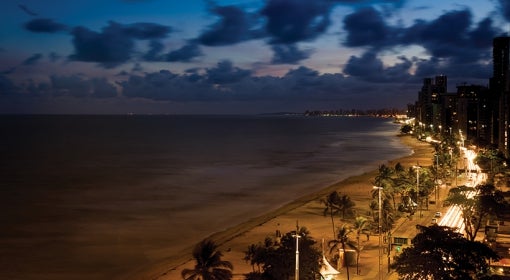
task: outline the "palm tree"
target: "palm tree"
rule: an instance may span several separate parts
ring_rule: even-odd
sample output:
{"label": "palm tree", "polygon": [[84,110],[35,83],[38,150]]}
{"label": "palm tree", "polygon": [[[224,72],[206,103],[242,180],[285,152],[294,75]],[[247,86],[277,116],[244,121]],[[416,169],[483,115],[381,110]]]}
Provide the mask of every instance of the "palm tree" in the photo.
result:
{"label": "palm tree", "polygon": [[[388,199],[392,199],[395,208],[396,206],[395,195],[396,189],[395,187],[397,179],[393,177],[396,175],[396,170],[383,164],[379,167],[378,174],[375,178],[374,185],[380,187],[384,189],[384,194]],[[374,190],[373,192],[374,198],[377,194],[377,190]],[[399,168],[401,166],[396,166]]]}
{"label": "palm tree", "polygon": [[[331,240],[328,244],[331,248],[330,253],[334,251],[334,250],[338,250],[339,245],[343,251],[345,256],[346,252],[345,248],[348,246],[353,247],[353,245],[349,238],[349,234],[353,232],[353,230],[344,224],[341,228],[338,229],[337,237],[335,240]],[[347,278],[349,280],[349,278],[350,280],[348,263],[346,262],[344,257],[344,260],[346,268]]]}
{"label": "palm tree", "polygon": [[365,217],[359,216],[355,219],[353,230],[354,229],[356,232],[357,245],[356,248],[357,256],[356,263],[357,269],[357,274],[359,274],[359,262],[360,254],[363,248],[360,243],[360,236],[366,229],[367,224],[367,220]]}
{"label": "palm tree", "polygon": [[382,232],[387,232],[391,230],[392,229],[395,222],[394,209],[392,205],[388,199],[384,199],[382,202],[381,211],[382,209]]}
{"label": "palm tree", "polygon": [[344,219],[346,214],[350,214],[350,216],[353,212],[353,209],[355,205],[355,204],[352,200],[348,195],[342,195],[338,203],[339,208],[342,213],[342,219]]}
{"label": "palm tree", "polygon": [[336,191],[332,191],[325,199],[321,199],[321,203],[325,204],[325,208],[323,213],[325,217],[328,213],[330,215],[332,224],[333,236],[334,238],[336,235],[335,231],[334,218],[333,218],[340,210],[339,204],[340,198],[340,194]]}
{"label": "palm tree", "polygon": [[394,172],[391,167],[387,167],[387,166],[383,164],[379,166],[377,177],[376,175],[375,180],[375,184],[376,186],[386,188],[392,185],[393,183],[392,174],[393,176]]}
{"label": "palm tree", "polygon": [[211,240],[206,239],[197,244],[193,250],[192,255],[196,262],[194,269],[183,269],[181,273],[182,278],[186,280],[228,280],[232,279],[232,275],[233,265],[228,261],[220,260],[223,255],[217,248],[217,245]]}

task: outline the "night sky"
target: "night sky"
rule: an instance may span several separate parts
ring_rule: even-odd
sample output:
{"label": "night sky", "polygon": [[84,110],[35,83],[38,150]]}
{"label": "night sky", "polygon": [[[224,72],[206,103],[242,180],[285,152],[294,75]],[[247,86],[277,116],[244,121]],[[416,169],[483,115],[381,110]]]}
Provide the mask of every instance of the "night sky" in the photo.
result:
{"label": "night sky", "polygon": [[492,39],[510,32],[510,1],[506,0],[399,0],[220,0],[216,1],[194,0],[179,1],[163,0],[90,0],[85,1],[53,0],[0,1],[0,114],[37,114],[223,114],[287,112],[302,112],[306,110],[402,108],[416,100],[423,78],[443,74],[449,77],[449,91],[455,91],[455,85],[463,83],[487,85],[492,73]]}

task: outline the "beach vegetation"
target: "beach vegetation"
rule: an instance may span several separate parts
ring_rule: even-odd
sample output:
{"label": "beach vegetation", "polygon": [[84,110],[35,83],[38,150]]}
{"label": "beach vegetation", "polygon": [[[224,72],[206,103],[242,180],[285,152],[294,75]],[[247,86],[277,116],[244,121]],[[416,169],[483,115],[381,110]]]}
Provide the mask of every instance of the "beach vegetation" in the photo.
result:
{"label": "beach vegetation", "polygon": [[316,245],[316,241],[312,238],[309,231],[305,227],[301,227],[296,231],[292,231],[282,235],[280,242],[276,242],[276,240],[271,238],[266,238],[263,243],[259,243],[254,245],[250,245],[245,253],[245,260],[254,263],[260,268],[246,275],[247,279],[261,279],[270,280],[289,279],[294,276],[295,272],[296,240],[296,232],[299,237],[299,279],[308,280],[315,280],[320,270],[321,254]]}
{"label": "beach vegetation", "polygon": [[356,235],[356,245],[354,249],[356,250],[356,271],[358,275],[359,273],[359,261],[361,253],[364,247],[364,245],[361,241],[361,235],[366,233],[367,239],[368,242],[368,238],[369,234],[367,230],[368,222],[367,218],[361,216],[357,216],[355,220],[353,226],[353,230],[355,231]]}
{"label": "beach vegetation", "polygon": [[232,279],[233,266],[229,261],[225,261],[221,259],[223,255],[221,251],[218,250],[218,246],[213,240],[205,239],[195,246],[192,252],[192,256],[195,261],[195,265],[193,269],[183,269],[181,273],[182,278],[186,280],[228,280]]}
{"label": "beach vegetation", "polygon": [[[372,194],[373,198],[369,205],[370,209],[373,214],[372,217],[373,219],[371,228],[377,228],[377,231],[379,231],[379,215],[381,215],[381,229],[380,227],[381,232],[386,232],[392,229],[396,219],[395,210],[393,207],[392,203],[389,198],[389,196],[385,194],[387,190],[383,189],[375,189]],[[379,207],[378,192],[381,191],[381,208],[380,206],[381,213],[379,213]]]}
{"label": "beach vegetation", "polygon": [[336,236],[335,230],[334,217],[340,210],[338,204],[340,200],[339,194],[336,190],[327,195],[325,198],[321,199],[321,203],[325,205],[325,207],[323,213],[324,216],[328,215],[330,216],[332,225],[333,237]]}
{"label": "beach vegetation", "polygon": [[326,206],[323,211],[324,216],[330,215],[331,220],[333,233],[333,237],[336,236],[335,230],[334,217],[341,213],[342,219],[345,219],[345,217],[352,216],[354,213],[354,208],[356,205],[354,201],[346,194],[342,195],[337,191],[333,191],[328,195],[324,198],[319,201]]}
{"label": "beach vegetation", "polygon": [[418,233],[412,240],[412,245],[402,250],[402,252],[395,257],[394,262],[391,266],[398,273],[399,279],[403,280],[422,279],[490,279],[488,275],[489,271],[489,262],[492,260],[498,260],[499,256],[489,247],[481,242],[468,240],[462,234],[457,232],[456,229],[445,226],[434,225],[430,226],[417,225]]}
{"label": "beach vegetation", "polygon": [[[350,235],[353,231],[353,229],[344,224],[337,230],[337,234],[336,239],[329,241],[330,253],[337,251],[339,252],[339,263],[339,267],[343,265],[346,267],[346,271],[347,279],[350,280],[349,267],[349,262],[345,260],[347,255],[346,252],[347,252],[346,248],[356,248],[356,244],[350,239]],[[342,254],[340,254],[340,248],[342,253],[343,251],[343,257],[340,257]]]}
{"label": "beach vegetation", "polygon": [[350,217],[354,215],[354,208],[356,205],[349,195],[345,194],[340,196],[340,200],[339,203],[340,207],[340,211],[342,214],[342,219],[345,219],[346,217]]}
{"label": "beach vegetation", "polygon": [[498,190],[493,184],[486,184],[478,185],[475,187],[459,186],[450,190],[446,201],[452,205],[458,206],[461,210],[464,224],[464,229],[469,240],[474,241],[481,227],[486,224],[488,218],[502,215],[508,208],[508,204],[505,200],[502,191]]}
{"label": "beach vegetation", "polygon": [[400,129],[400,132],[403,134],[408,134],[412,132],[413,130],[412,126],[408,124],[403,124]]}
{"label": "beach vegetation", "polygon": [[[382,199],[391,199],[395,205],[396,204],[395,199],[395,190],[394,188],[395,184],[395,180],[394,176],[395,172],[392,168],[383,164],[379,166],[378,172],[373,183],[377,187],[381,188],[385,191],[381,193],[385,197]],[[372,194],[373,199],[378,196],[378,189],[373,189]]]}

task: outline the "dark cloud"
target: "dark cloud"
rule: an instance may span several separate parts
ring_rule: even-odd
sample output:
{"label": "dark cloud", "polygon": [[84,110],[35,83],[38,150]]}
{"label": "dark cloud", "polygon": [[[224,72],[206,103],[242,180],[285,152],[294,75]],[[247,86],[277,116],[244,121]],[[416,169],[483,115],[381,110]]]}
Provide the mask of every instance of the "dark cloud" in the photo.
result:
{"label": "dark cloud", "polygon": [[22,4],[19,4],[18,7],[24,12],[28,15],[31,16],[38,16],[38,14],[30,9],[26,6]]}
{"label": "dark cloud", "polygon": [[507,21],[510,21],[510,2],[507,0],[498,0],[499,3],[501,7],[501,12],[504,17]]}
{"label": "dark cloud", "polygon": [[301,0],[297,1],[293,0],[268,0],[265,6],[260,13],[267,18],[266,30],[270,38],[271,43],[276,44],[291,44],[303,41],[308,41],[316,38],[320,35],[324,33],[331,23],[330,18],[331,9],[333,4],[329,1],[325,0],[319,0],[311,1]]}
{"label": "dark cloud", "polygon": [[[420,59],[415,62],[416,66],[416,70],[415,75],[418,79],[426,77],[431,77],[440,74],[448,75],[449,81],[457,80],[457,83],[470,81],[469,83],[486,85],[488,83],[488,79],[492,76],[492,63],[482,63],[470,61],[451,61],[454,59],[448,58],[442,58],[432,57],[429,59]],[[456,84],[454,82],[450,84]]]}
{"label": "dark cloud", "polygon": [[59,60],[61,57],[60,55],[55,52],[51,52],[48,57],[49,57],[49,58],[51,62],[55,62]]}
{"label": "dark cloud", "polygon": [[208,69],[206,70],[208,78],[208,81],[214,84],[226,84],[236,82],[248,77],[252,74],[252,71],[238,68],[233,66],[232,62],[227,60],[219,62],[215,68]]}
{"label": "dark cloud", "polygon": [[406,27],[391,26],[385,22],[385,18],[381,12],[372,7],[368,7],[359,10],[345,17],[344,22],[344,28],[347,32],[345,45],[351,47],[367,47],[378,50],[389,49],[398,46],[421,45],[432,55],[438,57],[456,57],[475,60],[480,58],[480,50],[488,50],[492,43],[492,39],[501,31],[493,25],[493,21],[489,18],[484,19],[477,24],[474,23],[472,13],[468,10],[449,11],[435,19],[429,21],[421,20],[416,20],[413,25]]}
{"label": "dark cloud", "polygon": [[135,39],[143,40],[154,39],[160,39],[166,37],[172,30],[172,28],[167,26],[162,25],[153,23],[148,23],[144,22],[142,23],[137,23],[125,25],[123,27],[124,32],[129,36]]}
{"label": "dark cloud", "polygon": [[206,100],[211,89],[210,85],[197,81],[191,81],[186,78],[186,75],[178,75],[166,70],[162,70],[158,72],[146,73],[142,76],[136,75],[131,75],[128,80],[119,83],[122,89],[123,95],[130,98],[141,98],[153,100],[192,101]]}
{"label": "dark cloud", "polygon": [[163,43],[159,40],[151,40],[149,44],[149,50],[143,55],[143,59],[147,60],[148,61],[161,61],[163,58],[161,54],[164,50],[165,47]]}
{"label": "dark cloud", "polygon": [[139,64],[141,63],[135,63],[132,69],[130,70],[134,72],[139,72],[143,71],[143,67]]}
{"label": "dark cloud", "polygon": [[[344,69],[344,73],[369,81],[389,82],[396,77],[400,79],[409,79],[409,68],[416,65],[416,76],[421,77],[433,76],[439,73],[452,76],[462,73],[467,79],[471,78],[478,79],[490,77],[484,63],[491,60],[492,39],[502,31],[495,26],[492,19],[486,18],[477,23],[473,22],[472,13],[467,9],[449,11],[432,20],[417,20],[409,27],[393,26],[387,24],[386,19],[381,12],[372,7],[361,9],[345,17],[344,22],[344,27],[347,32],[345,45],[351,47],[365,47],[369,50],[360,57],[352,56],[347,63]],[[382,62],[377,56],[382,51],[394,51],[400,47],[415,46],[422,46],[432,58],[421,60],[409,59],[401,57],[401,61],[392,67],[385,67]]]}
{"label": "dark cloud", "polygon": [[68,28],[66,25],[53,21],[55,20],[44,18],[40,18],[38,19],[34,19],[24,24],[24,27],[28,30],[32,32],[39,33],[55,33],[68,30]]}
{"label": "dark cloud", "polygon": [[33,65],[35,64],[43,58],[43,55],[39,53],[36,53],[31,56],[23,61],[22,65],[28,66],[29,65]]}
{"label": "dark cloud", "polygon": [[[150,39],[154,40],[164,38],[172,30],[168,27],[156,24],[140,23],[125,25],[113,22],[110,22],[108,26],[103,28],[101,32],[96,32],[84,27],[77,27],[72,30],[73,42],[75,53],[68,57],[72,60],[88,62],[96,62],[107,68],[115,67],[130,60],[134,52],[135,44],[136,39],[141,40]],[[145,54],[151,56],[155,56],[154,48],[158,47],[157,43],[153,43],[152,48],[153,53]]]}
{"label": "dark cloud", "polygon": [[291,82],[293,90],[301,90],[312,87],[316,87],[320,86],[321,82],[319,78],[320,76],[318,72],[312,69],[302,66],[298,67],[300,68],[290,70],[284,77],[287,81]]}
{"label": "dark cloud", "polygon": [[5,95],[12,95],[16,93],[19,90],[17,86],[8,78],[5,75],[1,74],[0,75],[0,96]]}
{"label": "dark cloud", "polygon": [[199,45],[193,42],[191,42],[177,50],[172,51],[167,54],[165,60],[171,62],[189,62],[193,60],[195,58],[199,56],[203,55],[200,49]]}
{"label": "dark cloud", "polygon": [[272,45],[271,47],[273,51],[274,55],[272,59],[272,63],[277,64],[296,64],[300,61],[309,58],[312,52],[311,50],[300,50],[296,45],[292,44],[290,45]]}
{"label": "dark cloud", "polygon": [[477,27],[472,31],[468,33],[469,45],[476,49],[483,50],[487,49],[492,48],[492,42],[495,37],[497,37],[497,34],[501,32],[498,28],[494,27],[492,18],[486,18],[478,23]]}
{"label": "dark cloud", "polygon": [[6,70],[0,71],[0,75],[6,75],[14,73],[16,71],[16,67],[12,67]]}
{"label": "dark cloud", "polygon": [[355,56],[351,56],[346,65],[344,69],[345,73],[352,76],[361,77],[367,80],[371,80],[378,76],[382,73],[384,69],[382,61],[376,57],[376,53],[372,52],[366,52],[360,57]]}
{"label": "dark cloud", "polygon": [[91,85],[91,97],[98,98],[109,98],[116,97],[117,95],[117,90],[114,85],[113,85],[105,78],[95,78],[90,81]]}
{"label": "dark cloud", "polygon": [[365,81],[384,83],[393,83],[397,81],[408,81],[411,77],[409,72],[414,63],[403,56],[399,57],[400,62],[390,67],[385,67],[382,61],[378,58],[376,53],[372,51],[366,51],[361,57],[351,56],[344,69],[344,72],[349,75],[356,77]]}
{"label": "dark cloud", "polygon": [[395,7],[399,8],[403,6],[407,1],[408,0],[333,0],[334,2],[342,4],[351,5],[380,5],[389,4]]}
{"label": "dark cloud", "polygon": [[[229,83],[217,84],[215,80],[210,79],[211,70],[226,73],[234,72],[235,67],[226,63],[201,74],[195,68],[184,74],[178,75],[166,70],[142,75],[131,75],[127,81],[118,83],[125,97],[162,101],[169,101],[173,104],[181,102],[182,105],[194,102],[204,102],[203,105],[208,104],[203,110],[207,110],[216,104],[231,104],[235,103],[238,107],[236,112],[262,112],[276,109],[305,111],[306,109],[322,107],[328,109],[349,107],[365,109],[385,107],[404,107],[410,100],[414,100],[419,83],[409,84],[399,80],[381,83],[369,83],[356,77],[346,77],[340,74],[322,74],[312,69],[302,66],[291,70],[282,77],[264,76],[260,77],[248,76],[235,80],[230,80]],[[222,110],[233,110],[226,105]],[[406,96],[410,91],[414,95]]]}
{"label": "dark cloud", "polygon": [[346,40],[344,44],[350,47],[366,46],[368,45],[380,47],[387,45],[391,40],[392,34],[396,34],[394,29],[387,26],[381,13],[372,7],[368,7],[359,10],[352,14],[348,15],[344,18],[344,28],[347,32]]}
{"label": "dark cloud", "polygon": [[52,75],[50,78],[51,87],[55,96],[66,96],[81,97],[85,97],[89,96],[90,92],[90,85],[89,81],[85,78],[79,75],[63,76]]}
{"label": "dark cloud", "polygon": [[209,11],[220,18],[218,22],[212,24],[198,37],[198,41],[202,44],[208,46],[219,46],[235,44],[241,42],[259,37],[259,31],[256,30],[255,25],[255,18],[240,8],[235,6],[213,6]]}
{"label": "dark cloud", "polygon": [[106,78],[89,78],[79,75],[72,75],[64,76],[52,75],[50,78],[50,83],[48,86],[47,91],[51,91],[54,96],[69,96],[79,98],[109,98],[117,96],[117,91],[114,85],[108,82]]}
{"label": "dark cloud", "polygon": [[434,56],[441,57],[445,57],[453,55],[458,52],[460,47],[466,47],[466,38],[471,22],[472,14],[467,10],[462,10],[460,11],[451,11],[430,22],[421,21],[417,22],[410,28],[406,32],[404,38],[404,42],[414,43],[418,43],[422,45]]}
{"label": "dark cloud", "polygon": [[437,58],[451,58],[452,63],[457,62],[461,63],[470,62],[475,62],[480,60],[489,58],[492,44],[492,39],[501,31],[496,27],[494,27],[491,19],[487,18],[474,25],[472,19],[472,13],[468,10],[461,10],[447,12],[436,19],[429,22],[419,21],[405,31],[403,38],[403,43],[421,45],[433,56]]}
{"label": "dark cloud", "polygon": [[72,30],[73,42],[75,53],[68,57],[72,60],[87,62],[97,62],[107,68],[112,68],[128,61],[129,60],[134,49],[134,41],[131,37],[126,35],[121,25],[115,23],[111,23],[108,27],[104,28],[101,33],[96,32],[83,27],[77,27]]}
{"label": "dark cloud", "polygon": [[198,44],[194,41],[190,41],[185,45],[178,49],[169,52],[163,55],[163,53],[165,46],[161,41],[157,40],[152,40],[149,45],[149,50],[141,57],[148,61],[174,62],[190,62],[195,58],[203,55]]}

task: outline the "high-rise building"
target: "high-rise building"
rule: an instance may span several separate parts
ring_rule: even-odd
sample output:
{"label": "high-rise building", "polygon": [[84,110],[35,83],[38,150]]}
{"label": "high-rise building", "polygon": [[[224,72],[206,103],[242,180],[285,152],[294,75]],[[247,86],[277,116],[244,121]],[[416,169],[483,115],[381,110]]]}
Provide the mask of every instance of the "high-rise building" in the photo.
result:
{"label": "high-rise building", "polygon": [[479,145],[486,145],[490,144],[490,138],[489,134],[490,128],[490,109],[488,105],[489,97],[489,90],[486,86],[476,85],[459,85],[457,88],[457,127],[456,127],[469,142]]}
{"label": "high-rise building", "polygon": [[438,132],[441,124],[441,96],[447,93],[447,77],[443,75],[434,77],[436,79],[429,78],[425,78],[421,89],[418,95],[417,109],[416,111],[417,119],[423,130],[434,132]]}
{"label": "high-rise building", "polygon": [[510,57],[510,37],[497,37],[493,39],[493,77],[490,83],[490,87],[492,94],[499,104],[499,106],[493,109],[498,111],[497,115],[499,119],[498,124],[499,127],[497,132],[498,136],[498,148],[507,158],[510,154],[510,137],[509,133],[510,123]]}

